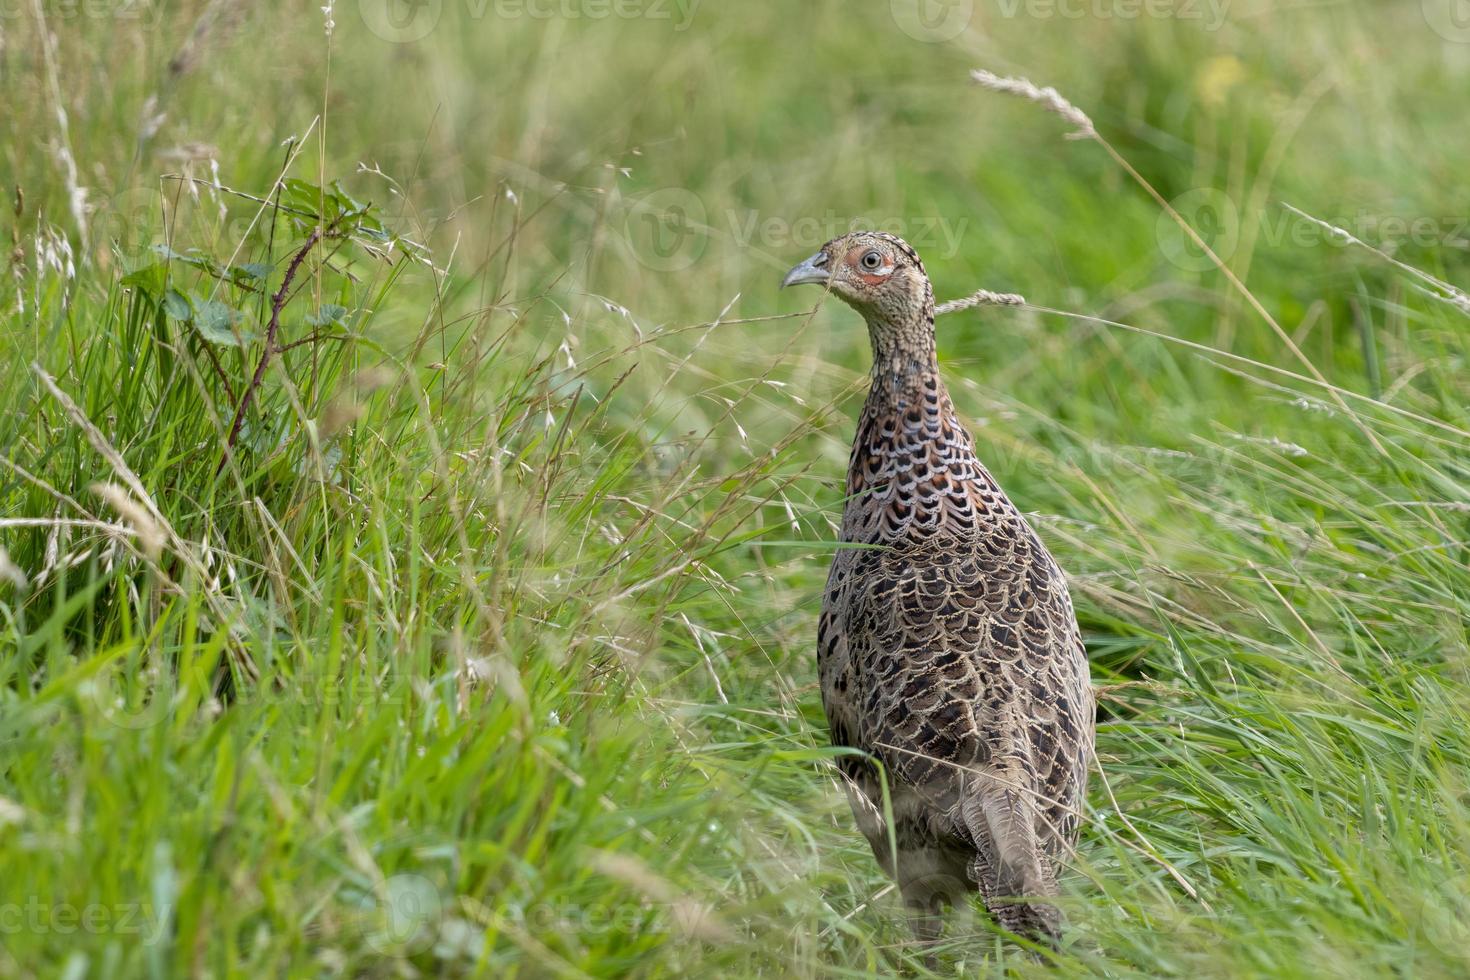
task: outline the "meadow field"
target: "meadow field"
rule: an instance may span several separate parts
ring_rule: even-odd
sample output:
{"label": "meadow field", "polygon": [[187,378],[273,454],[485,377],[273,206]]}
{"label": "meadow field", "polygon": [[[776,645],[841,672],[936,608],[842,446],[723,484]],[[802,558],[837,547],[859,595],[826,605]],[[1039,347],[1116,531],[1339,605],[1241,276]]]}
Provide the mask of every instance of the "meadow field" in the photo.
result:
{"label": "meadow field", "polygon": [[[303,4],[215,0],[0,0],[0,977],[810,977],[911,976],[1457,977],[1470,975],[1470,541],[1470,21],[1460,0],[786,0],[358,0]],[[896,231],[919,248],[943,301],[983,289],[1024,294],[1024,307],[979,306],[939,318],[940,363],[985,460],[1068,571],[1099,694],[1098,754],[1058,952],[1033,956],[972,909],[956,910],[933,968],[912,950],[901,904],[855,830],[834,771],[816,685],[813,633],[870,353],[861,320],[839,302],[776,288],[785,270],[854,225]],[[1093,134],[1039,102],[974,85],[974,68],[1053,87],[1092,122]]]}

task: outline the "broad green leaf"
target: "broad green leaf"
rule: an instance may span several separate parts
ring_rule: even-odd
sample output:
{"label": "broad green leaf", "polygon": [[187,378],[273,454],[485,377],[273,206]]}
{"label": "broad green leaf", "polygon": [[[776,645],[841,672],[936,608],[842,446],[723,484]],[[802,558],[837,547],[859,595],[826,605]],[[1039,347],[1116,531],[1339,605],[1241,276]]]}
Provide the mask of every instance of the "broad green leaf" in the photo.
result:
{"label": "broad green leaf", "polygon": [[217,300],[209,300],[197,305],[192,321],[195,328],[203,339],[210,343],[231,346],[246,343],[254,339],[254,335],[247,331],[237,330],[238,324],[244,319],[244,314]]}
{"label": "broad green leaf", "polygon": [[330,324],[343,322],[348,312],[346,307],[335,304],[324,304],[319,311],[307,315],[305,319],[307,324],[318,327]]}
{"label": "broad green leaf", "polygon": [[138,268],[124,276],[121,281],[122,287],[137,289],[157,301],[163,295],[167,278],[167,262],[157,262]]}
{"label": "broad green leaf", "polygon": [[164,312],[172,319],[187,322],[193,314],[192,306],[187,298],[174,289],[168,289],[163,298],[162,305]]}

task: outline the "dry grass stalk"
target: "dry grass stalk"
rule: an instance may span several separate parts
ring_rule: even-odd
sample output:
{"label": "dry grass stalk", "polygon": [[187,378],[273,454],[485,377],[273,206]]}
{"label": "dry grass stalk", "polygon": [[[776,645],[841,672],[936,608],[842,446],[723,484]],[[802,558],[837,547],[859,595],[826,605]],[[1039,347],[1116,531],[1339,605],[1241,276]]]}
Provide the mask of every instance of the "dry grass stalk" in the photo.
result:
{"label": "dry grass stalk", "polygon": [[79,169],[72,151],[69,119],[60,79],[59,56],[56,36],[47,24],[47,15],[43,0],[33,0],[33,7],[39,29],[39,38],[44,74],[44,87],[49,99],[56,126],[56,135],[50,146],[66,190],[70,210],[77,232],[82,254],[88,255],[90,230],[87,217],[87,188],[79,184]]}
{"label": "dry grass stalk", "polygon": [[92,484],[91,491],[102,499],[122,518],[130,525],[136,536],[139,547],[151,562],[157,562],[165,542],[165,536],[158,522],[154,520],[146,508],[138,503],[121,487],[108,483]]}
{"label": "dry grass stalk", "polygon": [[1291,337],[1244,283],[1165,197],[1107,140],[1099,134],[1089,118],[1051,87],[1041,88],[1026,80],[999,76],[983,69],[973,69],[970,76],[981,86],[990,90],[1016,95],[1038,103],[1074,123],[1079,129],[1068,138],[1089,138],[1099,145],[1160,207],[1197,247],[1208,256],[1212,264],[1247,303],[1268,325],[1276,336],[1318,383],[1327,388],[1338,408],[1348,415],[1370,445],[1383,457],[1389,455],[1380,440],[1332,386]]}
{"label": "dry grass stalk", "polygon": [[1095,127],[1087,115],[1063,97],[1052,87],[1038,87],[1027,79],[1000,76],[983,69],[973,69],[970,74],[976,83],[989,90],[1015,95],[1040,104],[1050,111],[1059,115],[1078,128],[1066,136],[1070,139],[1091,138],[1097,136]]}
{"label": "dry grass stalk", "polygon": [[[30,366],[44,388],[61,407],[70,420],[83,434],[87,441],[109,466],[129,491],[125,498],[149,517],[174,556],[192,573],[206,601],[222,627],[239,620],[239,611],[233,602],[218,592],[215,578],[166,518],[141,481],[122,456],[78,405],[57,384],[54,378],[33,360]],[[236,663],[252,678],[258,677],[258,670],[239,644],[231,643],[230,652]],[[184,588],[170,576],[162,566],[154,561],[153,570],[165,587],[179,595],[187,594]],[[52,566],[52,545],[48,543],[48,568]]]}
{"label": "dry grass stalk", "polygon": [[1023,306],[1026,302],[1022,295],[1013,293],[1001,293],[980,289],[965,297],[940,304],[935,310],[936,317],[942,315],[984,305]]}
{"label": "dry grass stalk", "polygon": [[1315,224],[1343,242],[1365,249],[1399,269],[1430,285],[1433,289],[1424,291],[1428,295],[1470,315],[1470,296],[1452,284],[1397,259],[1380,248],[1362,240],[1345,229],[1318,218],[1288,203],[1282,202],[1285,208],[1303,219]]}
{"label": "dry grass stalk", "polygon": [[0,546],[0,581],[8,581],[18,589],[23,590],[27,589],[29,584],[28,579],[23,570],[12,562],[6,549]]}

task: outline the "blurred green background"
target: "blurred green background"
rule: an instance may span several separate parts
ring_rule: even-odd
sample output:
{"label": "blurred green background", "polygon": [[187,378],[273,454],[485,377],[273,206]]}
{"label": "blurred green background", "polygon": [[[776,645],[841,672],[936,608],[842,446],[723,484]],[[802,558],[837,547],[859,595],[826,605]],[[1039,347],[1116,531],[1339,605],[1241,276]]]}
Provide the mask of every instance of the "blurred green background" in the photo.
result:
{"label": "blurred green background", "polygon": [[[1022,293],[1031,305],[941,317],[940,361],[985,459],[1069,572],[1100,692],[1099,764],[1076,865],[1067,877],[1068,939],[1048,964],[1003,939],[974,908],[957,910],[936,966],[940,975],[1461,976],[1470,968],[1467,429],[1470,245],[1469,12],[1460,1],[1311,3],[1229,0],[889,0],[719,4],[712,0],[370,0],[327,4],[0,0],[0,241],[8,248],[0,295],[0,976],[846,976],[921,973],[899,905],[855,832],[832,771],[815,684],[813,630],[868,353],[865,330],[841,305],[775,289],[784,270],[855,224],[899,232],[920,249],[942,300],[983,288]],[[973,86],[973,67],[1053,86],[1094,121],[1102,141],[1079,139],[1043,106]],[[1150,187],[1210,246],[1239,288],[1153,198]],[[1349,244],[1287,204],[1360,238]]]}

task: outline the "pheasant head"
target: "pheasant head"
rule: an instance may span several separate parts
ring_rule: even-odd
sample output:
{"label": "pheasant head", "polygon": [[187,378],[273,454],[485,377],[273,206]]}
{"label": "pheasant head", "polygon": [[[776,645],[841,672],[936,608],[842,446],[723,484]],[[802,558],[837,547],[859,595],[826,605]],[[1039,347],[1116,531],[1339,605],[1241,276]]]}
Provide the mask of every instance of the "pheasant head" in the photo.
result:
{"label": "pheasant head", "polygon": [[877,365],[898,358],[932,355],[934,344],[934,300],[931,284],[917,252],[901,238],[882,232],[858,231],[830,240],[818,252],[789,271],[782,283],[782,287],[806,283],[823,285],[862,315],[868,324]]}

